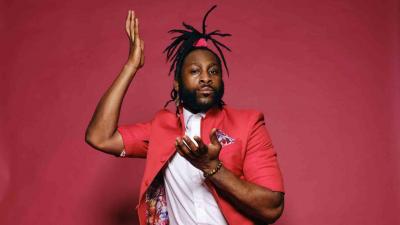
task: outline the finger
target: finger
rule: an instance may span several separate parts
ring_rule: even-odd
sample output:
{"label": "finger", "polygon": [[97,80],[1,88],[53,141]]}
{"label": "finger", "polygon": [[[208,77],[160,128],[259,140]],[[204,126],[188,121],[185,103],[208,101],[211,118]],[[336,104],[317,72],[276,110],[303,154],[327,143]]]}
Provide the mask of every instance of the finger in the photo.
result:
{"label": "finger", "polygon": [[189,148],[190,153],[194,155],[194,156],[198,156],[200,155],[198,151],[197,143],[193,142],[188,136],[184,136],[184,140],[188,146]]}
{"label": "finger", "polygon": [[135,17],[135,24],[134,28],[135,30],[135,34],[139,34],[139,29],[138,31],[139,27],[138,29],[139,25],[139,22],[137,17]]}
{"label": "finger", "polygon": [[191,159],[195,158],[190,152],[189,148],[184,144],[183,140],[180,140],[178,137],[177,139],[177,147],[179,152],[179,150],[183,153],[183,157],[187,158],[191,158]]}
{"label": "finger", "polygon": [[192,144],[190,139],[186,137],[187,138],[183,137],[185,138],[182,138],[182,142],[188,151],[188,154],[193,158],[197,157],[196,152],[196,146],[192,146],[194,145]]}
{"label": "finger", "polygon": [[130,27],[131,40],[134,41],[135,35],[134,25],[135,21],[135,13],[132,9],[131,14],[130,21],[130,25],[129,29]]}
{"label": "finger", "polygon": [[210,141],[213,145],[220,146],[220,142],[218,140],[216,133],[217,129],[215,128],[214,127],[210,133]]}
{"label": "finger", "polygon": [[144,41],[142,40],[140,41],[141,45],[141,50],[143,51],[141,51],[140,66],[143,66],[144,64]]}
{"label": "finger", "polygon": [[135,42],[137,42],[137,47],[140,48],[140,42],[139,27],[139,22],[137,16],[135,19],[135,27],[134,25],[135,32],[134,30],[135,34]]}
{"label": "finger", "polygon": [[144,51],[144,40],[140,39],[140,47],[142,51],[143,54]]}
{"label": "finger", "polygon": [[185,134],[184,139],[189,146],[190,148],[194,149],[198,148],[198,143],[192,138],[186,135]]}
{"label": "finger", "polygon": [[184,153],[179,146],[178,142],[179,141],[175,140],[176,149],[181,156],[184,157],[185,157],[185,154]]}
{"label": "finger", "polygon": [[194,136],[194,138],[198,145],[198,150],[200,154],[203,154],[207,152],[207,147],[204,143],[200,137],[196,136]]}
{"label": "finger", "polygon": [[128,10],[128,14],[126,20],[125,28],[128,36],[130,39],[130,31],[129,27],[130,23],[131,12],[132,11]]}

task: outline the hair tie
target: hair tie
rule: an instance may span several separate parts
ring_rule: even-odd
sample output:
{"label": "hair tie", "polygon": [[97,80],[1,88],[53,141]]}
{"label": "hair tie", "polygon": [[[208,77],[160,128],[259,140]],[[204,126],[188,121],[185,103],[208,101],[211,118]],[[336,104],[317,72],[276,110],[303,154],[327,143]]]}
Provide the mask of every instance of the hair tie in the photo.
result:
{"label": "hair tie", "polygon": [[199,47],[207,47],[207,42],[205,38],[201,38],[192,46]]}

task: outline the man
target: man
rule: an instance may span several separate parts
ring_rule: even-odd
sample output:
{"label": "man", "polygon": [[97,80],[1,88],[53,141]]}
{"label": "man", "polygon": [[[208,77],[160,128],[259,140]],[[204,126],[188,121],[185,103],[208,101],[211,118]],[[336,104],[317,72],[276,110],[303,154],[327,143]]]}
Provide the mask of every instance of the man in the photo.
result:
{"label": "man", "polygon": [[119,111],[124,95],[137,71],[144,65],[144,42],[140,39],[138,26],[139,22],[133,11],[129,11],[126,23],[126,29],[131,45],[128,60],[117,78],[101,99],[86,132],[86,141],[96,149],[116,156],[141,157],[147,160],[139,197],[138,212],[140,224],[236,224],[240,225],[273,223],[282,215],[284,204],[284,191],[282,177],[270,137],[266,129],[263,114],[253,110],[240,110],[229,107],[222,101],[224,90],[221,60],[207,45],[207,41],[211,40],[221,54],[226,69],[225,59],[217,45],[230,49],[213,39],[211,35],[229,36],[218,32],[205,33],[205,19],[214,7],[207,12],[203,22],[203,34],[188,25],[183,25],[190,30],[171,30],[182,34],[167,49],[168,59],[173,59],[170,73],[175,66],[175,75],[173,89],[171,93],[172,101],[176,103],[176,114],[162,108],[151,121],[129,125],[118,125]]}

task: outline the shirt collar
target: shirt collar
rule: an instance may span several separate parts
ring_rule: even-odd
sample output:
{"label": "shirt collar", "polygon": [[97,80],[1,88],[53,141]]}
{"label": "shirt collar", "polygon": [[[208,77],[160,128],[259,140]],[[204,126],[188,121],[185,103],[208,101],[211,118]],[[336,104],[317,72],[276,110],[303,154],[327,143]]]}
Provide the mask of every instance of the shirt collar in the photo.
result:
{"label": "shirt collar", "polygon": [[188,123],[193,116],[202,116],[200,117],[205,118],[206,114],[207,113],[201,112],[195,114],[191,112],[185,108],[183,106],[183,113],[185,125],[187,126]]}
{"label": "shirt collar", "polygon": [[[217,118],[219,114],[220,115],[222,110],[217,107],[213,107],[206,112],[203,117],[206,121],[207,119]],[[181,103],[178,107],[178,115],[179,121],[181,125],[185,124],[184,115],[184,108],[182,104]],[[225,107],[224,105],[223,107]]]}

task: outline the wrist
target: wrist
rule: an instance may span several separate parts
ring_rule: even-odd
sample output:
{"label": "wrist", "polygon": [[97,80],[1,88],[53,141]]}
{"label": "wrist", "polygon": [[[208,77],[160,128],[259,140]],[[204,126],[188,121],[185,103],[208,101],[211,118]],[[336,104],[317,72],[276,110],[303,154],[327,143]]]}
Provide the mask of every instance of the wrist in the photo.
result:
{"label": "wrist", "polygon": [[133,73],[136,73],[139,69],[140,68],[136,65],[132,64],[128,62],[126,64],[125,62],[124,68],[127,69]]}
{"label": "wrist", "polygon": [[220,170],[222,166],[222,162],[218,160],[215,160],[210,162],[206,169],[203,169],[203,175],[206,179],[207,178],[214,175],[216,173]]}

